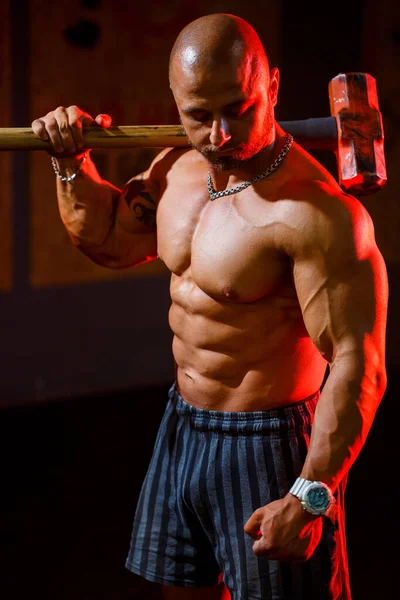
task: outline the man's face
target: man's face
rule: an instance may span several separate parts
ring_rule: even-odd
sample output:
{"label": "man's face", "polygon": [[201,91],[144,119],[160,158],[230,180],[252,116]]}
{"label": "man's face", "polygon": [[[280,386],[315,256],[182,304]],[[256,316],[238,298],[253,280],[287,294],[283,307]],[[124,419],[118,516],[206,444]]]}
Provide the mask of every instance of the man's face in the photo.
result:
{"label": "man's face", "polygon": [[242,166],[274,140],[274,112],[279,82],[279,74],[276,68],[272,70],[270,80],[264,81],[247,72],[244,66],[224,65],[212,73],[199,70],[179,69],[175,74],[172,89],[184,129],[191,145],[196,149],[218,170],[233,170]]}

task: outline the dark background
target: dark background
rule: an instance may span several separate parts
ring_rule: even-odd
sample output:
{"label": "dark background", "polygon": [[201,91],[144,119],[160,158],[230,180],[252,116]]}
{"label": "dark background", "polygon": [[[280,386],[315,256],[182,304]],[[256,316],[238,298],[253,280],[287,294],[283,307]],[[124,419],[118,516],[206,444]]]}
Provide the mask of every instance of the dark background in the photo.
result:
{"label": "dark background", "polygon": [[[153,587],[124,569],[134,510],[173,373],[167,317],[169,304],[168,275],[161,265],[126,273],[109,273],[94,265],[68,244],[54,207],[54,177],[49,168],[47,156],[40,153],[3,153],[0,164],[1,185],[8,185],[1,208],[4,212],[2,250],[0,385],[0,595],[8,600],[36,597],[71,600],[157,598]],[[328,81],[340,72],[363,71],[375,76],[386,135],[388,185],[372,197],[360,198],[373,216],[377,239],[387,264],[390,289],[387,344],[388,388],[365,446],[350,473],[347,495],[347,526],[350,569],[354,600],[396,596],[399,525],[394,499],[398,492],[395,445],[400,377],[398,300],[399,296],[399,216],[396,159],[399,155],[398,97],[399,15],[395,0],[377,3],[356,1],[326,8],[319,2],[190,2],[151,0],[143,6],[117,1],[76,0],[58,5],[37,0],[1,3],[2,53],[0,61],[2,126],[27,127],[33,119],[61,104],[77,103],[90,112],[111,112],[116,124],[176,123],[176,118],[167,83],[168,50],[182,27],[196,17],[213,12],[231,12],[246,19],[258,30],[273,64],[280,68],[282,81],[277,117],[280,121],[329,115]],[[99,170],[118,186],[152,157],[145,152],[96,153]],[[327,152],[313,152],[331,172],[336,173],[335,155]]]}

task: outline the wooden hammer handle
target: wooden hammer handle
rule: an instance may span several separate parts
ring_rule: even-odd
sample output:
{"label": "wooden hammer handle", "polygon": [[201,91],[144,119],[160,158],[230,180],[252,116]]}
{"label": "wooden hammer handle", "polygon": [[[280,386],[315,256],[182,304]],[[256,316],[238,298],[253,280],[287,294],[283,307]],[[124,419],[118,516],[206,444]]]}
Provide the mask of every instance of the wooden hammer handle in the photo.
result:
{"label": "wooden hammer handle", "polygon": [[[188,147],[188,142],[181,125],[156,125],[152,126],[129,126],[111,127],[107,129],[96,126],[84,128],[85,147],[94,149],[107,148],[164,147]],[[304,147],[310,149],[329,149],[334,150],[337,146],[337,129],[335,117],[321,118],[279,122],[284,130],[292,134],[295,140]],[[0,128],[0,150],[46,150],[50,148],[49,142],[42,141],[34,134],[32,128]]]}
{"label": "wooden hammer handle", "polygon": [[[89,127],[84,129],[85,147],[90,148],[121,148],[144,147],[174,147],[178,146],[185,147],[189,144],[180,125],[167,126],[161,125],[159,126],[131,126],[111,127],[107,129],[97,126]],[[0,128],[0,150],[46,150],[50,148],[49,142],[41,140],[36,136],[31,128]]]}

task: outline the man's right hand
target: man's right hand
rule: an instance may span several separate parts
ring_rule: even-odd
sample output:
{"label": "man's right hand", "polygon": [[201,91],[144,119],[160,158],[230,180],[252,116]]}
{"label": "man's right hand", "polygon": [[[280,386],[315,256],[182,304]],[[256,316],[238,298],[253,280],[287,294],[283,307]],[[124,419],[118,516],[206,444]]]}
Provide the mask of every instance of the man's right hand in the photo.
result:
{"label": "man's right hand", "polygon": [[37,119],[32,122],[31,126],[34,132],[40,139],[50,142],[51,146],[49,153],[54,156],[59,157],[77,157],[83,154],[84,145],[83,128],[97,124],[98,125],[106,128],[111,125],[111,117],[106,114],[99,114],[94,118],[84,112],[78,107],[74,105],[67,108],[61,106],[44,116]]}

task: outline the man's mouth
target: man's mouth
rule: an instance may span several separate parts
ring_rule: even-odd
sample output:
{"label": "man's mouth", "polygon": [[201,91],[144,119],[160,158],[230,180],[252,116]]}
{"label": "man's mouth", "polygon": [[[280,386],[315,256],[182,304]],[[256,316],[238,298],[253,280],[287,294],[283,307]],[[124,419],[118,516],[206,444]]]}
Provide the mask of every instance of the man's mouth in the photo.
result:
{"label": "man's mouth", "polygon": [[235,151],[236,150],[235,148],[233,149],[219,150],[212,153],[215,154],[217,156],[219,156],[232,155]]}

